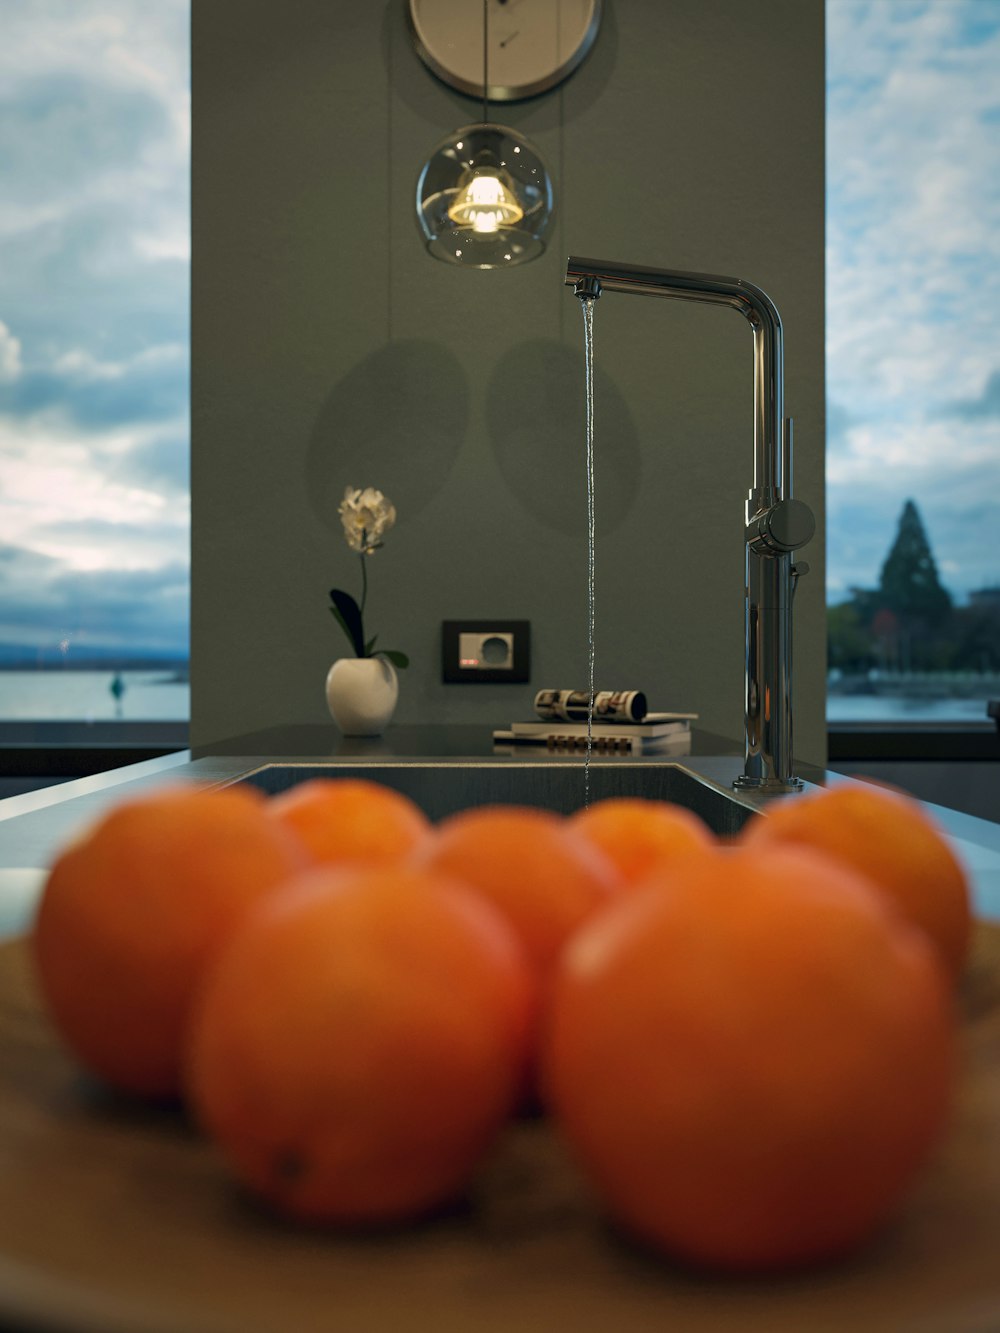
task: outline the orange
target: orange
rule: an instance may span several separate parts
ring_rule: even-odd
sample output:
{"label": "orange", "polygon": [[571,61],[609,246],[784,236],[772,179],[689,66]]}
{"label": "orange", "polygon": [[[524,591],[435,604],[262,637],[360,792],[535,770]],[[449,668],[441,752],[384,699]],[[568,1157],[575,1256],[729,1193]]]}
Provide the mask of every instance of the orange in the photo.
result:
{"label": "orange", "polygon": [[601,800],[579,810],[569,820],[572,831],[599,846],[615,865],[626,883],[635,884],[658,864],[684,854],[712,846],[716,841],[703,821],[687,809],[664,801],[622,797]]}
{"label": "orange", "polygon": [[272,798],[269,804],[270,815],[295,832],[315,860],[322,863],[362,862],[372,864],[391,864],[406,857],[430,831],[430,822],[416,803],[406,796],[375,781],[346,778],[319,778],[306,781]]}
{"label": "orange", "polygon": [[419,859],[425,867],[462,880],[493,903],[509,921],[541,979],[548,975],[565,943],[576,929],[618,890],[619,876],[601,849],[572,836],[567,820],[549,810],[513,805],[495,805],[466,809],[441,820],[431,841],[423,847]]}
{"label": "orange", "polygon": [[922,928],[932,938],[949,973],[956,978],[963,966],[971,944],[972,912],[967,874],[941,829],[922,805],[899,790],[882,785],[847,782],[806,795],[789,797],[769,806],[767,816],[749,821],[741,836],[745,844],[760,847],[792,843],[812,847],[836,858],[867,876],[905,916]]}
{"label": "orange", "polygon": [[522,1080],[533,1013],[531,972],[508,926],[491,906],[439,876],[406,868],[318,869],[304,876],[289,894],[265,906],[246,922],[214,970],[198,1007],[190,1052],[188,1088],[197,1119],[220,1147],[239,1180],[282,1213],[302,1221],[356,1225],[400,1221],[460,1196],[509,1115]]}
{"label": "orange", "polygon": [[293,835],[264,816],[265,799],[249,789],[174,788],[117,805],[59,854],[47,879],[33,931],[34,956],[43,995],[55,1027],[83,1064],[115,1088],[140,1096],[167,1097],[178,1091],[180,1052],[192,997],[206,966],[244,913],[309,862]]}
{"label": "orange", "polygon": [[833,1257],[861,1243],[891,1216],[945,1129],[953,1084],[955,1035],[949,988],[928,941],[849,868],[807,848],[720,847],[674,866],[588,923],[569,943],[556,979],[542,1051],[543,1084],[558,1124],[610,1213],[628,1230],[664,1254],[701,1266],[738,1272],[788,1269]]}

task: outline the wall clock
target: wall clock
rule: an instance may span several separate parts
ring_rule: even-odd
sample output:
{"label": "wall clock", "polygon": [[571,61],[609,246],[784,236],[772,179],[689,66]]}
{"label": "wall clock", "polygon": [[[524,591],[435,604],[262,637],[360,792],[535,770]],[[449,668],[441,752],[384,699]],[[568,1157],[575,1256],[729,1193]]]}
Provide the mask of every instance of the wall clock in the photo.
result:
{"label": "wall clock", "polygon": [[[600,23],[602,0],[488,0],[486,63],[489,101],[514,101],[549,91],[576,70],[591,48]],[[483,97],[484,41],[484,7],[475,0],[408,0],[409,29],[418,54],[437,77],[464,94]]]}

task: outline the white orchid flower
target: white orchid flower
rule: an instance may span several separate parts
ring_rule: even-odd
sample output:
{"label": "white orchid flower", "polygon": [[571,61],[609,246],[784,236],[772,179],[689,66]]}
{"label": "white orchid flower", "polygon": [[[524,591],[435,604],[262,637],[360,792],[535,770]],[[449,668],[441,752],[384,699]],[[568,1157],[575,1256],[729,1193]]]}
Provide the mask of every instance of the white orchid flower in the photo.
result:
{"label": "white orchid flower", "polygon": [[363,554],[370,554],[382,545],[382,536],[395,522],[396,512],[394,507],[379,490],[369,487],[363,489],[347,487],[338,511],[344,527],[346,541],[351,549]]}
{"label": "white orchid flower", "polygon": [[367,556],[382,545],[382,536],[396,521],[396,510],[382,492],[372,487],[361,489],[348,486],[338,510],[349,548],[359,553],[361,560],[361,597],[359,603],[351,594],[336,588],[330,590],[330,610],[347,637],[357,657],[362,658],[381,656],[389,660],[394,666],[402,668],[408,666],[408,657],[400,651],[380,648],[376,651],[377,635],[368,638],[363,625],[367,598]]}

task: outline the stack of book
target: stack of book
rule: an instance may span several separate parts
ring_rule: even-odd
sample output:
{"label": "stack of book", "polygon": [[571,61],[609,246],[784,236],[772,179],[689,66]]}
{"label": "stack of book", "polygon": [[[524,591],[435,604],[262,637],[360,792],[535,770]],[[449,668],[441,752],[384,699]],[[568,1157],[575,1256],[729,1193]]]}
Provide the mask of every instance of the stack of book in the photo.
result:
{"label": "stack of book", "polygon": [[[691,752],[691,722],[697,718],[697,713],[647,713],[642,721],[593,722],[590,729],[590,739],[593,752],[626,754],[647,753],[683,755]],[[506,745],[541,745],[552,751],[565,752],[585,751],[588,743],[587,723],[536,719],[531,721],[515,722],[507,728],[493,731],[494,742]]]}

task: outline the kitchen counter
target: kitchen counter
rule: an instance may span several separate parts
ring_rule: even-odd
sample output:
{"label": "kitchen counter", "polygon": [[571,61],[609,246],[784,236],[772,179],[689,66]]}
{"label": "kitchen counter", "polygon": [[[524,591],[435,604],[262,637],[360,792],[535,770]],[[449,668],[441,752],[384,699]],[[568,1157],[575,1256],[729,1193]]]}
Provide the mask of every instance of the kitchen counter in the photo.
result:
{"label": "kitchen counter", "polygon": [[[320,1333],[334,1321],[361,1333],[397,1328],[476,1333],[566,1325],[582,1333],[672,1326],[705,1333],[834,1333],[848,1326],[863,1333],[905,1328],[930,1333],[986,1333],[1000,1318],[994,1242],[1000,1226],[996,1109],[1000,1095],[1000,927],[981,920],[960,994],[963,1076],[951,1134],[889,1230],[846,1262],[786,1279],[717,1282],[658,1260],[614,1235],[544,1116],[511,1123],[462,1207],[410,1229],[363,1237],[310,1234],[278,1224],[238,1194],[212,1146],[191,1131],[179,1111],[128,1107],[84,1079],[53,1033],[41,1006],[23,938],[0,941],[0,1131],[5,1220],[0,1225],[0,1325],[100,1333],[276,1333],[287,1328]],[[172,783],[229,782],[253,771],[283,783],[297,764],[332,772],[406,773],[407,780],[460,790],[475,777],[518,783],[521,769],[571,790],[584,767],[580,757],[495,752],[488,729],[397,727],[378,741],[344,740],[325,727],[283,727],[197,752],[185,751],[0,802],[0,930],[15,936],[27,925],[49,859],[67,838],[120,799]],[[608,757],[591,762],[603,775],[700,784],[722,803],[743,762],[732,744],[695,733],[691,758]],[[1000,918],[1000,826],[933,807],[972,872],[978,915]],[[850,780],[803,768],[803,779],[818,784]]]}
{"label": "kitchen counter", "polygon": [[[584,767],[581,755],[548,755],[540,746],[495,747],[490,726],[432,724],[391,726],[381,738],[346,738],[331,725],[292,724],[243,735],[205,747],[186,750],[0,801],[0,934],[22,930],[30,918],[44,872],[61,845],[119,800],[172,783],[226,783],[267,764],[322,764],[334,772],[340,767],[370,766],[375,777],[379,767],[472,765]],[[971,872],[977,913],[983,918],[1000,919],[1000,825],[935,806],[928,806],[951,837]],[[650,765],[680,765],[710,786],[729,792],[733,778],[742,770],[742,758],[734,742],[695,729],[691,756],[593,756],[594,769]],[[821,769],[800,766],[798,771],[806,783],[823,784],[848,780]],[[741,803],[758,809],[768,802],[742,795]]]}

